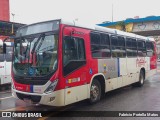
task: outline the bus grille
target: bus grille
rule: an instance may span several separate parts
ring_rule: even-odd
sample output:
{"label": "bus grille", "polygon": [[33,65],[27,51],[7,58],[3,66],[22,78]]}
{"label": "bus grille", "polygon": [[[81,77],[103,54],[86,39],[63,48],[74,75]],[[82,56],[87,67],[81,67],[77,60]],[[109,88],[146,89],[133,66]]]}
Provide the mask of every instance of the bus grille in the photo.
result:
{"label": "bus grille", "polygon": [[28,99],[35,103],[39,103],[41,99],[41,96],[35,95],[27,95],[19,93],[16,93],[18,98],[22,100],[27,99]]}

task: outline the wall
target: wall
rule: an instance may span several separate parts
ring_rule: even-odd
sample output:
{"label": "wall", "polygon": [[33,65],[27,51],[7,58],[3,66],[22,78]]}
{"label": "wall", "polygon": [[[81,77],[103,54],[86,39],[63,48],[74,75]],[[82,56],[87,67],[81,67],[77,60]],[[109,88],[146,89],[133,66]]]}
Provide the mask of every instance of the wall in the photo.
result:
{"label": "wall", "polygon": [[9,6],[9,0],[0,0],[0,20],[5,21],[10,21],[10,17]]}
{"label": "wall", "polygon": [[153,21],[149,22],[146,22],[134,23],[133,32],[145,31],[149,31],[160,30],[160,21]]}

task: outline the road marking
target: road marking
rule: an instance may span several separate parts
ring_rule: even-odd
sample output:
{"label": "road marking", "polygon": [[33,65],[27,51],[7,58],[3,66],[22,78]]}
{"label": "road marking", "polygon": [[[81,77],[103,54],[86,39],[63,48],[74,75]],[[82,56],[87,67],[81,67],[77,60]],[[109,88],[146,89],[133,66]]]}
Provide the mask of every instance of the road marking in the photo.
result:
{"label": "road marking", "polygon": [[0,100],[3,100],[8,99],[13,97],[14,96],[10,96],[8,97],[0,98]]}

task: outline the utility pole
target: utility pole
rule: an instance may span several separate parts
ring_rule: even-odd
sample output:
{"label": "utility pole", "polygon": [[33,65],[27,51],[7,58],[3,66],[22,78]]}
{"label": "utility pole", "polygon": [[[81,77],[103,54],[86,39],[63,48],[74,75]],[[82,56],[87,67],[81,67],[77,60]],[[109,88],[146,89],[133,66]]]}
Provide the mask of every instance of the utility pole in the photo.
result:
{"label": "utility pole", "polygon": [[13,13],[11,13],[13,18],[12,27],[12,34],[14,34],[14,18],[15,14]]}
{"label": "utility pole", "polygon": [[113,3],[112,5],[112,23],[113,21]]}

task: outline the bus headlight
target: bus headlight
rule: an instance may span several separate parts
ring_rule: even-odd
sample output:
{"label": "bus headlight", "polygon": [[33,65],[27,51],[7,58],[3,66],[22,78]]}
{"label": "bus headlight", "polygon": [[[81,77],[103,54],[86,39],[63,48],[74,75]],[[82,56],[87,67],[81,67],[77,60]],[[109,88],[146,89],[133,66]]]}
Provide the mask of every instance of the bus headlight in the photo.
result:
{"label": "bus headlight", "polygon": [[48,93],[46,94],[53,92],[57,85],[58,81],[58,80],[59,79],[55,80],[49,85],[45,91],[45,93]]}

